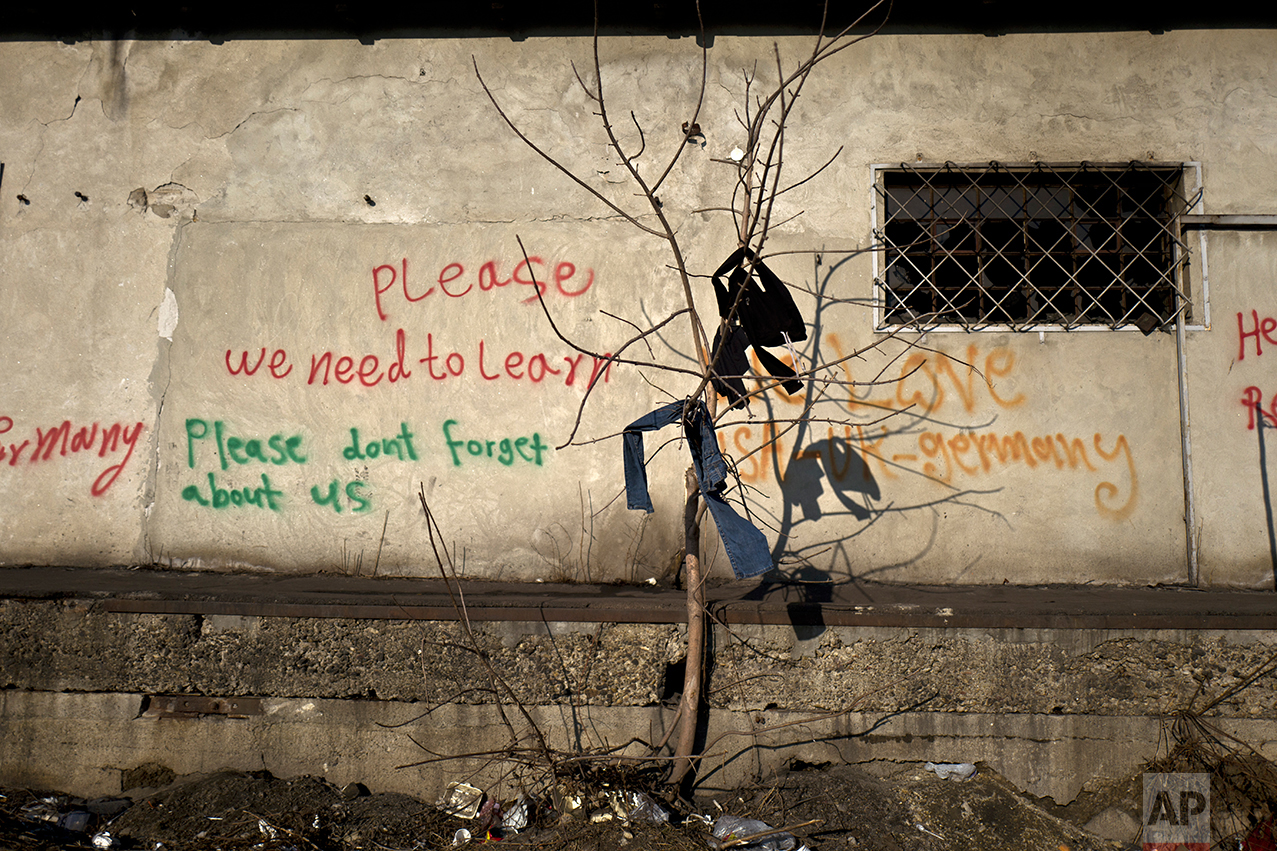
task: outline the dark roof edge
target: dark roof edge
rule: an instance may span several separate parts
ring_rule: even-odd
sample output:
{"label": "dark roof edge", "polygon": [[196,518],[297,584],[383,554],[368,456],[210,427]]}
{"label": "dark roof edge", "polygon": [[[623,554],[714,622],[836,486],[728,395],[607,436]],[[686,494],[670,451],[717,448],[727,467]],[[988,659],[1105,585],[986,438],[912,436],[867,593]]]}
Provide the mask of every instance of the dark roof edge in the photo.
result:
{"label": "dark roof edge", "polygon": [[[73,14],[62,7],[24,3],[0,16],[0,41],[67,41],[128,39],[214,42],[271,39],[354,39],[368,44],[380,39],[419,38],[514,38],[590,37],[594,30],[593,6],[583,0],[563,0],[555,4],[534,4],[521,0],[456,0],[449,4],[424,4],[411,10],[383,8],[375,4],[315,3],[300,11],[277,4],[212,3],[190,0],[184,4],[104,1]],[[885,34],[981,34],[993,36],[1016,33],[1265,29],[1277,27],[1277,6],[1252,9],[1175,9],[1138,3],[1077,2],[1064,11],[1058,7],[994,0],[896,1],[888,13],[886,3],[870,12],[855,32],[865,34],[880,26]],[[823,6],[810,0],[764,3],[754,0],[700,0],[701,16],[707,37],[815,35],[820,26]],[[694,37],[701,33],[693,3],[639,2],[605,10],[599,24],[601,37],[645,36]],[[857,4],[830,9],[824,32],[833,33],[853,22],[868,6]]]}

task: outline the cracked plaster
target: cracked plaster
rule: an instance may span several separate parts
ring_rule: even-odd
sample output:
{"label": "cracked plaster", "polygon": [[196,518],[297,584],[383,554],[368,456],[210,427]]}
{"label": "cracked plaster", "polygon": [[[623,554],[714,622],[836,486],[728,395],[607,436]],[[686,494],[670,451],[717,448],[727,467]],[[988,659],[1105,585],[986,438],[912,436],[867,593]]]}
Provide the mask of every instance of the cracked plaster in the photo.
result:
{"label": "cracked plaster", "polygon": [[[122,42],[0,45],[0,144],[6,168],[0,194],[0,257],[11,280],[37,283],[3,287],[14,333],[0,351],[15,368],[7,403],[31,424],[108,417],[152,423],[173,397],[167,385],[147,386],[167,370],[167,346],[156,352],[157,309],[170,287],[187,323],[189,301],[209,270],[239,250],[232,243],[201,248],[201,269],[179,268],[207,224],[234,226],[244,246],[276,239],[274,251],[303,259],[324,227],[344,228],[355,256],[355,239],[380,232],[375,250],[403,257],[405,239],[487,253],[523,226],[545,236],[559,252],[578,244],[604,245],[620,295],[665,272],[666,261],[639,239],[616,241],[610,211],[525,148],[501,122],[474,74],[476,63],[503,109],[552,154],[599,176],[599,189],[624,209],[639,208],[592,115],[594,106],[571,74],[571,60],[590,78],[588,39],[424,41],[389,38],[370,46],[347,42]],[[1161,158],[1203,158],[1213,210],[1261,210],[1270,192],[1249,166],[1269,158],[1277,133],[1268,81],[1273,59],[1265,33],[877,37],[839,55],[800,97],[785,156],[794,176],[816,169],[842,146],[840,158],[822,178],[781,197],[774,212],[778,248],[867,244],[867,163],[900,161],[922,150],[942,160],[1025,160],[1030,150],[1049,160],[1127,160],[1153,149]],[[707,144],[684,149],[678,172],[659,194],[695,265],[717,257],[728,219],[702,210],[722,203],[723,156],[742,141],[736,115],[746,91],[742,73],[760,54],[760,40],[720,39],[710,53],[705,104],[698,116]],[[634,108],[651,158],[683,142],[669,103],[699,85],[699,52],[689,40],[633,39],[606,42],[603,74],[617,131],[630,150],[640,142],[628,110]],[[39,557],[53,541],[57,559],[152,559],[153,530],[136,531],[161,455],[130,481],[139,496],[84,515],[86,532],[65,546],[53,520],[4,533],[22,540],[16,557]],[[23,340],[59,338],[63,358],[34,370]],[[1107,576],[1126,576],[1125,551],[1094,568]],[[865,255],[844,267],[859,285],[872,273]],[[537,530],[580,520],[547,514],[529,518]],[[597,483],[616,462],[579,465]],[[785,57],[803,54],[802,44],[784,40]],[[510,550],[523,556],[537,548],[525,540]],[[258,559],[264,543],[236,557]],[[52,491],[35,497],[42,506],[57,500]],[[405,228],[394,234],[353,228]],[[884,552],[865,557],[894,563]]]}

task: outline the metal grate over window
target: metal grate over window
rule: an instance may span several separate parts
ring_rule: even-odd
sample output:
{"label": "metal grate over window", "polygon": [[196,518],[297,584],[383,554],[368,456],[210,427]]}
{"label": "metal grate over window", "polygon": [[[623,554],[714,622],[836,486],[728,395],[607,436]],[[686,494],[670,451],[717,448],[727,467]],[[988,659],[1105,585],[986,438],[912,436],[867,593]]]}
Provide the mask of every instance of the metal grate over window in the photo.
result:
{"label": "metal grate over window", "polygon": [[1003,328],[1022,331],[1050,327],[1138,328],[1146,333],[1174,322],[1181,298],[1187,322],[1191,305],[1179,269],[1187,262],[1188,250],[1180,235],[1179,219],[1197,200],[1186,198],[1183,166],[1139,163],[1006,166],[995,162],[978,166],[913,167],[907,164],[878,170],[876,185],[879,219],[876,236],[884,246],[877,288],[880,328],[958,326],[968,330]]}

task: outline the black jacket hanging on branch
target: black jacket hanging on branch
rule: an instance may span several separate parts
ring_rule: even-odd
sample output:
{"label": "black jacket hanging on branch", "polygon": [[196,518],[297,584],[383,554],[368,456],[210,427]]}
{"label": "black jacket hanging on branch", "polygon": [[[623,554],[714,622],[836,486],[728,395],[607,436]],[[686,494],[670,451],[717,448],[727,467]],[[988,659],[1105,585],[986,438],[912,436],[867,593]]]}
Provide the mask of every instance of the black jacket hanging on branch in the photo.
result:
{"label": "black jacket hanging on branch", "polygon": [[[740,247],[715,272],[713,279],[720,317],[727,320],[735,303],[736,308],[733,321],[719,327],[714,340],[712,358],[718,358],[712,379],[716,392],[730,400],[732,408],[743,407],[745,392],[743,377],[750,365],[744,349],[752,345],[762,367],[768,376],[794,379],[782,383],[788,393],[798,393],[803,386],[792,369],[762,347],[767,346],[784,346],[807,339],[806,325],[785,284],[747,247]],[[752,261],[752,275],[745,270]]]}

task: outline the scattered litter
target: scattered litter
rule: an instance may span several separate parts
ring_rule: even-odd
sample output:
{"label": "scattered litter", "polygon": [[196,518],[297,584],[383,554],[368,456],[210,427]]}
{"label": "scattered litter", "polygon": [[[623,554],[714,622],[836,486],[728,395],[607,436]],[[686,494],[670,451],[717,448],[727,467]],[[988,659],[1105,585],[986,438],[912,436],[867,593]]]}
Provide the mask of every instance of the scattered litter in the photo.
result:
{"label": "scattered litter", "polygon": [[550,800],[552,808],[561,815],[567,815],[580,808],[583,803],[582,796],[565,792],[561,786],[555,786],[550,791]]}
{"label": "scattered litter", "polygon": [[117,843],[108,831],[103,831],[92,836],[92,844],[95,848],[108,849],[116,847]]}
{"label": "scattered litter", "polygon": [[662,806],[646,793],[640,792],[628,792],[623,794],[625,804],[627,820],[648,822],[655,825],[667,824],[670,819],[670,812]]}
{"label": "scattered litter", "polygon": [[456,831],[454,835],[453,847],[459,847],[468,844],[471,840],[471,835],[468,829],[462,828]]}
{"label": "scattered litter", "polygon": [[274,840],[278,838],[278,833],[275,828],[263,819],[259,818],[258,823],[259,831],[268,839]]}
{"label": "scattered litter", "polygon": [[730,153],[729,155],[732,160],[739,163],[745,157],[745,152],[737,146]]}
{"label": "scattered litter", "polygon": [[56,823],[59,818],[59,800],[55,797],[40,798],[35,802],[22,808],[21,813],[27,819]]}
{"label": "scattered litter", "polygon": [[529,811],[528,801],[525,797],[522,796],[504,813],[501,826],[504,831],[515,832],[525,829],[528,823]]}
{"label": "scattered litter", "polygon": [[1263,851],[1270,849],[1277,848],[1277,834],[1274,830],[1274,821],[1272,817],[1261,822],[1253,827],[1239,846],[1243,851]]}
{"label": "scattered litter", "polygon": [[487,838],[491,838],[493,829],[499,830],[502,823],[502,807],[498,800],[489,797],[483,804],[478,814],[474,834]]}
{"label": "scattered litter", "polygon": [[922,824],[918,823],[916,826],[918,830],[929,835],[943,840],[945,838],[939,834],[929,830]]}
{"label": "scattered litter", "polygon": [[60,816],[57,820],[58,826],[72,832],[87,832],[90,822],[92,818],[92,814],[83,810],[75,810]]}
{"label": "scattered litter", "polygon": [[940,764],[928,762],[923,766],[926,770],[935,772],[940,779],[950,779],[958,781],[966,781],[977,775],[977,767],[970,763],[954,764],[950,763]]}
{"label": "scattered litter", "polygon": [[714,824],[711,845],[714,849],[740,848],[746,851],[795,851],[797,841],[793,835],[781,829],[775,829],[761,821],[722,814]]}
{"label": "scattered litter", "polygon": [[437,803],[439,808],[452,815],[465,819],[473,819],[477,815],[484,798],[484,793],[479,789],[469,784],[454,781],[449,784],[445,792]]}

